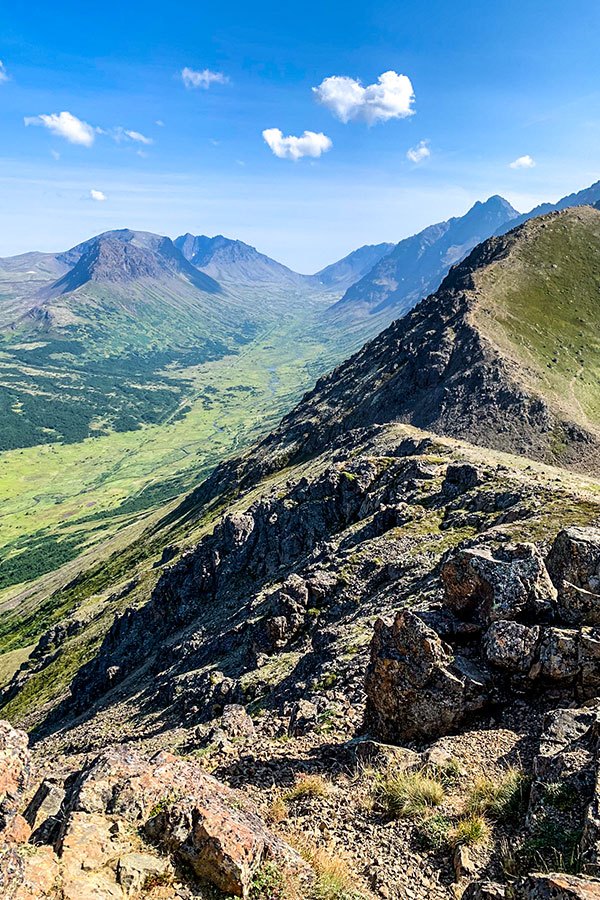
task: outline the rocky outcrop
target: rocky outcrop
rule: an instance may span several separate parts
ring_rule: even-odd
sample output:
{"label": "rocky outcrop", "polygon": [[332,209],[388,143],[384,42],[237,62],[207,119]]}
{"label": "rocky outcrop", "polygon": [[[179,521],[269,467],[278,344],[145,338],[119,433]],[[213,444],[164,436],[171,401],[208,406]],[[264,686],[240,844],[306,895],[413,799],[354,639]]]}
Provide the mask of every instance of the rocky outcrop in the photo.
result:
{"label": "rocky outcrop", "polygon": [[484,706],[486,694],[485,678],[468,660],[453,655],[450,648],[414,613],[407,609],[399,613],[390,627],[381,618],[376,622],[365,686],[368,701],[366,710],[365,727],[383,741],[401,743],[405,741],[430,739],[449,732],[458,727],[468,715]]}
{"label": "rocky outcrop", "polygon": [[560,532],[554,542],[546,562],[551,577],[558,591],[558,612],[562,620],[571,625],[591,625],[600,624],[600,528],[591,528],[571,527]]}
{"label": "rocky outcrop", "polygon": [[[88,766],[68,779],[65,796],[58,811],[53,813],[59,825],[50,836],[54,846],[27,845],[29,831],[0,854],[0,884],[9,892],[2,895],[17,900],[51,897],[57,900],[124,900],[142,890],[147,883],[158,878],[167,885],[176,877],[178,866],[183,859],[202,882],[213,885],[228,894],[247,898],[253,877],[267,860],[273,861],[281,870],[306,879],[311,872],[296,852],[269,831],[259,817],[242,801],[241,797],[194,764],[163,751],[149,759],[124,745],[100,755]],[[52,794],[47,785],[28,806],[28,818],[34,822]],[[140,829],[154,844],[140,841]],[[56,795],[51,806],[56,809]]]}
{"label": "rocky outcrop", "polygon": [[461,618],[473,618],[484,624],[499,620],[521,620],[537,622],[552,619],[557,595],[540,554],[532,543],[497,547],[481,547],[461,550],[451,556],[442,567],[441,572],[446,594],[446,603],[449,609]]}
{"label": "rocky outcrop", "polygon": [[[366,725],[381,739],[394,742],[437,737],[457,728],[473,712],[510,698],[512,690],[531,692],[553,692],[565,701],[594,699],[600,691],[600,626],[582,623],[594,618],[593,607],[581,605],[581,590],[589,600],[600,563],[600,530],[595,528],[572,528],[559,533],[548,556],[548,568],[534,544],[479,545],[450,552],[440,567],[445,596],[443,613],[401,611],[391,627],[378,620],[371,646],[371,659],[365,682],[367,696]],[[579,582],[575,595],[572,580]],[[568,626],[576,619],[580,627]],[[451,645],[442,643],[441,633]]]}

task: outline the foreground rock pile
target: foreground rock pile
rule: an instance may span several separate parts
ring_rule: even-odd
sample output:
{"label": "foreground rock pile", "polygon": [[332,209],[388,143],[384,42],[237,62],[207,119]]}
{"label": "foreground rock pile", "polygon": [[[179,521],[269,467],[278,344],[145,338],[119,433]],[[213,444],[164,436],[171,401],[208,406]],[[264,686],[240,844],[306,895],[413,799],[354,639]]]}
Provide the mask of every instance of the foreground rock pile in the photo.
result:
{"label": "foreground rock pile", "polygon": [[[140,896],[161,885],[163,897],[191,896],[176,874],[187,863],[187,881],[211,884],[228,895],[247,897],[254,877],[269,860],[300,883],[310,880],[310,870],[298,854],[270,831],[253,811],[245,808],[241,797],[193,763],[163,752],[150,759],[123,745],[103,754],[67,779],[64,790],[43,781],[22,816],[18,810],[28,783],[29,754],[26,735],[0,721],[0,783],[3,788],[4,827],[0,836],[0,895],[7,900],[28,900],[50,897],[60,900],[117,900]],[[30,821],[37,825],[33,835]]]}

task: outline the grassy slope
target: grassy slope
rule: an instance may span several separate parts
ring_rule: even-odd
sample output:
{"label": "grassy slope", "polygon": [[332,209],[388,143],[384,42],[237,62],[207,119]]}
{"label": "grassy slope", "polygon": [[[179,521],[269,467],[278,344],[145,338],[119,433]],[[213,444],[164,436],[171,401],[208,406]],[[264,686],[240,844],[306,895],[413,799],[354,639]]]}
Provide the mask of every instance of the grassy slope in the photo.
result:
{"label": "grassy slope", "polygon": [[567,420],[574,421],[596,434],[600,432],[600,212],[590,207],[576,208],[527,223],[521,241],[513,246],[508,257],[492,265],[477,278],[477,288],[483,300],[475,305],[474,314],[477,325],[500,349],[505,359],[511,360],[520,367],[519,377],[535,392],[560,409]]}

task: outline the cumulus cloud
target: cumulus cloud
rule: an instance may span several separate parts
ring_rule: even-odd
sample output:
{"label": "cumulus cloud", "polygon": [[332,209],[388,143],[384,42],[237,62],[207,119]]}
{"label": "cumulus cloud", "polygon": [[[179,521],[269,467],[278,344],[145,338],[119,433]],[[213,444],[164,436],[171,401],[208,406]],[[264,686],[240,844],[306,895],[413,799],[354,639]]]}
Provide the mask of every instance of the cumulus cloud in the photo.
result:
{"label": "cumulus cloud", "polygon": [[406,155],[409,160],[414,163],[417,164],[430,157],[431,152],[428,146],[428,140],[422,140],[416,146],[409,149]]}
{"label": "cumulus cloud", "polygon": [[107,199],[105,194],[101,191],[93,189],[90,189],[90,195],[91,199],[95,201],[104,201]]}
{"label": "cumulus cloud", "polygon": [[58,114],[44,114],[24,119],[25,125],[41,125],[56,135],[64,138],[70,142],[88,147],[93,144],[95,137],[94,129],[87,123],[79,119],[66,110]]}
{"label": "cumulus cloud", "polygon": [[324,134],[306,131],[299,137],[290,135],[285,137],[279,128],[269,128],[262,132],[263,138],[274,154],[279,158],[297,160],[305,156],[318,157],[332,148],[332,140]]}
{"label": "cumulus cloud", "polygon": [[6,70],[4,63],[0,59],[0,84],[8,81],[9,80],[9,76]]}
{"label": "cumulus cloud", "polygon": [[136,131],[130,130],[125,130],[125,135],[133,141],[139,142],[145,145],[153,144],[153,139],[147,137],[140,133]]}
{"label": "cumulus cloud", "polygon": [[530,155],[525,155],[518,158],[509,164],[510,168],[515,169],[533,168],[535,166],[535,162]]}
{"label": "cumulus cloud", "polygon": [[359,80],[346,76],[331,76],[324,79],[319,86],[312,89],[317,101],[327,108],[344,123],[354,120],[361,120],[370,125],[394,118],[403,118],[413,114],[414,91],[410,78],[394,71],[388,71],[380,75],[374,84],[363,86]]}
{"label": "cumulus cloud", "polygon": [[186,88],[195,88],[208,89],[211,84],[228,84],[229,78],[222,73],[212,71],[208,69],[200,70],[194,70],[188,67],[184,67],[181,72],[181,77]]}

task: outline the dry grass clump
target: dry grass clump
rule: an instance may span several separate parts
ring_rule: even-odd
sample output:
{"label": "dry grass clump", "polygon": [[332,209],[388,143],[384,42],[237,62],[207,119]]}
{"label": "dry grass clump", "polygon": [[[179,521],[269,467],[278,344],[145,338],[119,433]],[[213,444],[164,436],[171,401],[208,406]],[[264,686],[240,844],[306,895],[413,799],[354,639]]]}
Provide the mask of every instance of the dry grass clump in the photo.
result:
{"label": "dry grass clump", "polygon": [[304,858],[315,871],[315,880],[310,890],[309,900],[366,900],[365,895],[356,889],[356,878],[351,871],[346,861],[338,853],[334,855],[323,847],[316,848],[304,846],[301,851]]}
{"label": "dry grass clump", "polygon": [[451,830],[449,837],[450,843],[455,846],[459,845],[470,846],[480,845],[485,843],[490,839],[491,831],[489,824],[483,816],[478,814],[472,813],[472,814],[459,820],[455,827]]}
{"label": "dry grass clump", "polygon": [[377,801],[387,814],[395,818],[414,818],[423,814],[427,809],[435,807],[441,804],[445,797],[445,788],[441,781],[427,770],[420,770],[415,772],[401,773],[389,772],[375,780],[374,794]]}
{"label": "dry grass clump", "polygon": [[271,804],[267,812],[266,816],[269,822],[276,824],[286,820],[288,813],[288,808],[286,803],[282,797],[277,797]]}
{"label": "dry grass clump", "polygon": [[328,784],[326,780],[323,776],[316,774],[297,775],[296,783],[283,796],[283,800],[290,802],[300,799],[306,798],[321,797],[326,795],[328,791]]}
{"label": "dry grass clump", "polygon": [[528,783],[527,777],[518,769],[511,767],[497,778],[485,777],[478,778],[469,790],[466,801],[466,810],[475,815],[484,815],[496,821],[509,821],[515,818],[519,811]]}

